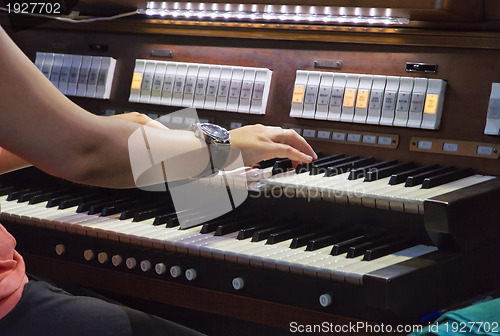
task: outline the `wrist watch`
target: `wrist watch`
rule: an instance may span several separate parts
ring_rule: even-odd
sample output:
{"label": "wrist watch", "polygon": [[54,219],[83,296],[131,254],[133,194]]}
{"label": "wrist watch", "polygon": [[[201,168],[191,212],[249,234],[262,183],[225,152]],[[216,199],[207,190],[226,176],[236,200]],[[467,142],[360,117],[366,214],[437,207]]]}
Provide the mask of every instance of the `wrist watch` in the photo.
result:
{"label": "wrist watch", "polygon": [[201,178],[211,176],[217,174],[220,168],[223,167],[226,162],[230,152],[231,143],[230,142],[230,133],[224,128],[215,124],[209,123],[196,123],[191,127],[196,136],[205,142],[209,151],[210,160],[206,168],[194,178]]}

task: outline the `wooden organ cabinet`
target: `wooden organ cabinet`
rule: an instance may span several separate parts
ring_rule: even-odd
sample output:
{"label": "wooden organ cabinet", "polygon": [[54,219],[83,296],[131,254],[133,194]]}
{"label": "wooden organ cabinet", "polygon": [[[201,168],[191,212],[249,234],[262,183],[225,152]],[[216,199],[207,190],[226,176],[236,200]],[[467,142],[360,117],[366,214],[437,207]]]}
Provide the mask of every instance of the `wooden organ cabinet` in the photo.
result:
{"label": "wooden organ cabinet", "polygon": [[[481,294],[497,290],[500,285],[499,237],[500,163],[500,8],[496,0],[424,1],[359,0],[290,2],[286,1],[226,3],[107,1],[56,2],[65,21],[22,15],[6,1],[0,18],[3,27],[55,86],[83,108],[103,116],[138,110],[160,120],[170,120],[170,113],[186,107],[195,107],[200,118],[230,128],[256,123],[296,129],[321,155],[316,163],[292,171],[287,160],[264,161],[256,171],[260,180],[251,184],[248,200],[228,215],[182,232],[167,208],[157,206],[169,193],[156,194],[138,190],[114,191],[75,185],[52,178],[32,168],[1,176],[2,212],[0,219],[18,241],[18,248],[25,258],[29,272],[61,284],[85,287],[214,335],[249,334],[277,335],[293,333],[292,327],[328,324],[340,326],[364,322],[374,325],[419,324],[431,312],[456,307]],[[107,216],[135,228],[139,225],[180,235],[201,237],[203,244],[190,239],[159,239],[127,227],[121,231],[82,220],[81,225],[65,218],[102,218]],[[181,118],[170,122],[186,125],[190,120]],[[114,208],[107,203],[125,199]],[[366,328],[356,334],[371,334]]]}

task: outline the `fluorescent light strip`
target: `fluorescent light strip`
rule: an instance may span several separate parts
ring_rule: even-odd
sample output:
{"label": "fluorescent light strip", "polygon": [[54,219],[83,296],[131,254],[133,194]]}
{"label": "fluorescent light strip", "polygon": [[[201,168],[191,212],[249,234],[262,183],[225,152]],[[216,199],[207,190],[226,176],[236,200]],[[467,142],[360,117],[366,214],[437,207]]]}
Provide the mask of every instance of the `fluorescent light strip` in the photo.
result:
{"label": "fluorescent light strip", "polygon": [[[409,18],[387,16],[391,10],[372,8],[368,9],[340,7],[308,6],[268,5],[247,4],[191,3],[169,2],[158,2],[152,1],[147,3],[145,8],[138,8],[137,13],[152,16],[158,16],[171,19],[204,20],[242,21],[259,22],[294,22],[298,23],[337,24],[362,24],[375,25],[379,24],[388,25],[409,24]],[[377,16],[378,12],[383,12],[384,16]]]}

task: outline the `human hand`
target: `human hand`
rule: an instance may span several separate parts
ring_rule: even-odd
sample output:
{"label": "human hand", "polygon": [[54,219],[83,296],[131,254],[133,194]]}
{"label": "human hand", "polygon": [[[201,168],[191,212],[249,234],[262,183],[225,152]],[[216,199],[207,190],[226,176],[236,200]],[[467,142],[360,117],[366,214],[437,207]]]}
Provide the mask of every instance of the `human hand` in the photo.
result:
{"label": "human hand", "polygon": [[138,112],[127,112],[129,113],[118,114],[111,116],[118,118],[134,122],[140,124],[158,128],[163,129],[169,129],[161,123],[155,120],[144,114],[142,114]]}
{"label": "human hand", "polygon": [[293,130],[289,129],[283,129],[280,127],[266,126],[258,124],[254,125],[250,125],[230,130],[231,144],[237,147],[241,152],[243,159],[245,165],[251,165],[267,159],[278,158],[288,158],[293,161],[294,166],[302,162],[308,163],[317,158],[316,154],[306,140]]}

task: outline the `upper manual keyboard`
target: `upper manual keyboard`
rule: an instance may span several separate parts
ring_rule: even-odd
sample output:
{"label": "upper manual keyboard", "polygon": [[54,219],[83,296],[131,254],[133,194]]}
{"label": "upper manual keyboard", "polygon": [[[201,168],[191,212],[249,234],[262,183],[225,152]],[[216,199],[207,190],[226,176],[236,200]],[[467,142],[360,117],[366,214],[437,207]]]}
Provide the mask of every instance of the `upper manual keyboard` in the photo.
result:
{"label": "upper manual keyboard", "polygon": [[346,203],[413,213],[423,213],[423,203],[427,199],[493,179],[496,177],[476,174],[469,168],[443,167],[436,165],[420,166],[412,162],[400,162],[396,160],[378,162],[373,158],[364,158],[339,154],[323,157],[309,164],[301,164],[294,171],[290,170],[262,180],[262,183],[271,188],[276,187],[282,188],[287,195],[327,200],[342,203]]}

